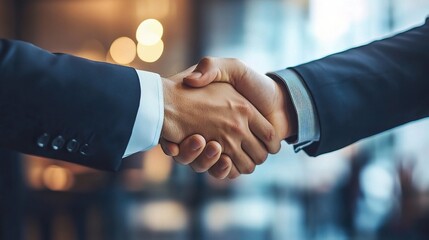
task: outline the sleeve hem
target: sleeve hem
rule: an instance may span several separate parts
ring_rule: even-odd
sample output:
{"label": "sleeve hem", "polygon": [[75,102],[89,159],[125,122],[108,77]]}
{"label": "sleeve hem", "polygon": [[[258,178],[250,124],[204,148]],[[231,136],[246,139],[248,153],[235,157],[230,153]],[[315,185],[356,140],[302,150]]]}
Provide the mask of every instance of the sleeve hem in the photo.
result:
{"label": "sleeve hem", "polygon": [[139,79],[141,92],[140,103],[134,125],[128,145],[124,154],[124,158],[135,153],[148,150],[158,144],[162,128],[164,116],[164,105],[163,92],[161,78],[158,74],[144,71],[136,70]]}
{"label": "sleeve hem", "polygon": [[295,138],[285,140],[290,144],[295,145],[295,150],[298,151],[305,147],[310,145],[314,142],[320,140],[320,129],[319,129],[317,117],[314,106],[308,91],[299,76],[293,71],[289,69],[286,69],[275,72],[268,73],[267,75],[276,80],[283,82],[286,86],[290,95],[291,99],[296,111],[298,120],[298,134]]}

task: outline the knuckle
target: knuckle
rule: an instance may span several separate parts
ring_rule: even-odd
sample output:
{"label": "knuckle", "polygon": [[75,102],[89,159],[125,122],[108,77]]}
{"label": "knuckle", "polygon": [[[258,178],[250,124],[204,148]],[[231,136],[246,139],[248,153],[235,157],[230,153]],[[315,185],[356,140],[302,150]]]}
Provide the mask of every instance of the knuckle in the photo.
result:
{"label": "knuckle", "polygon": [[233,120],[228,123],[228,128],[229,128],[231,133],[239,135],[244,135],[245,132],[241,122],[238,120]]}
{"label": "knuckle", "polygon": [[272,144],[272,145],[269,149],[269,153],[274,154],[278,153],[281,149],[281,141],[279,140],[275,140],[274,144]]}
{"label": "knuckle", "polygon": [[244,70],[244,74],[245,73],[250,69],[248,69],[246,64],[240,59],[236,58],[229,58],[230,64],[231,64],[238,67],[243,70]]}
{"label": "knuckle", "polygon": [[209,66],[213,64],[215,59],[213,57],[207,56],[205,57],[204,57],[200,60],[199,65],[205,66]]}
{"label": "knuckle", "polygon": [[232,180],[237,178],[241,175],[238,173],[232,173],[228,175],[228,178]]}
{"label": "knuckle", "polygon": [[[233,134],[232,134],[229,132],[227,133],[222,134],[218,140],[221,146],[221,153],[220,159],[225,159],[224,154],[228,155],[233,153],[234,151],[234,146],[236,145],[236,141],[234,138]],[[226,130],[230,130],[229,126],[228,126],[224,129]]]}
{"label": "knuckle", "polygon": [[281,145],[279,142],[273,149],[273,150],[269,153],[274,154],[278,153],[281,149]]}
{"label": "knuckle", "polygon": [[245,101],[243,101],[239,103],[236,107],[238,112],[245,116],[250,116],[252,113],[252,107],[250,103]]}
{"label": "knuckle", "polygon": [[236,64],[242,64],[242,61],[240,59],[236,58],[230,58],[228,59],[231,63]]}
{"label": "knuckle", "polygon": [[254,172],[255,170],[255,166],[254,164],[250,164],[248,165],[242,169],[242,173],[245,174],[250,174]]}
{"label": "knuckle", "polygon": [[276,134],[273,126],[269,126],[271,127],[267,128],[264,135],[265,141],[270,142],[274,140],[275,138],[275,136]]}
{"label": "knuckle", "polygon": [[263,164],[266,160],[268,156],[268,152],[265,152],[263,153],[255,159],[255,163],[258,165],[259,165]]}

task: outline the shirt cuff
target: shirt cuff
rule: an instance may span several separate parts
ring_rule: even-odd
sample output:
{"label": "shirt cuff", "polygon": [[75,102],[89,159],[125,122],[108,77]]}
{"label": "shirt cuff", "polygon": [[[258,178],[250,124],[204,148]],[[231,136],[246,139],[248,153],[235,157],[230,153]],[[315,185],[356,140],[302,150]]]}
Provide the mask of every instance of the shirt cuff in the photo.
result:
{"label": "shirt cuff", "polygon": [[297,152],[306,147],[310,145],[314,142],[319,141],[320,137],[320,129],[317,116],[314,105],[310,96],[309,92],[306,87],[302,79],[292,70],[288,69],[284,69],[276,72],[272,72],[267,74],[267,75],[276,80],[280,80],[286,85],[297,114],[298,124],[298,136],[293,141],[287,140],[289,144],[293,144],[295,147],[295,151]]}
{"label": "shirt cuff", "polygon": [[141,92],[140,103],[131,136],[128,145],[124,154],[124,158],[135,153],[148,150],[158,144],[162,128],[164,116],[164,102],[161,78],[158,74],[144,71],[136,70],[139,79]]}

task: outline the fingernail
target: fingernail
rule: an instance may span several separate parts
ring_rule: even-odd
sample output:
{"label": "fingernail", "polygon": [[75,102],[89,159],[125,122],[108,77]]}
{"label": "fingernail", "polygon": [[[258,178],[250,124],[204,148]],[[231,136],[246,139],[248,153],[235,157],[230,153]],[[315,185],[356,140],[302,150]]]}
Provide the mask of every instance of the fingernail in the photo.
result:
{"label": "fingernail", "polygon": [[212,146],[209,146],[206,150],[206,155],[210,158],[214,157],[217,153],[218,152],[217,149]]}
{"label": "fingernail", "polygon": [[201,148],[202,146],[201,142],[196,140],[192,140],[191,142],[191,146],[192,150],[196,151],[197,150]]}
{"label": "fingernail", "polygon": [[198,79],[202,76],[202,73],[200,72],[195,72],[191,73],[189,76],[185,77],[189,79],[195,79],[193,80]]}

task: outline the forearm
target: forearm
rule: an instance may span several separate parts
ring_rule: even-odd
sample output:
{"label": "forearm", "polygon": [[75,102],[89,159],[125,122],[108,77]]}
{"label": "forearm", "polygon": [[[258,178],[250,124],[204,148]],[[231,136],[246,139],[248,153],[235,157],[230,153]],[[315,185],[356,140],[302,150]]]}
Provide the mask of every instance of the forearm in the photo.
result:
{"label": "forearm", "polygon": [[[0,40],[0,116],[0,130],[2,137],[0,141],[0,146],[31,154],[68,161],[101,169],[115,169],[119,166],[130,136],[139,104],[140,91],[137,74],[134,69],[105,63],[99,63],[63,54],[52,54],[25,42]],[[66,145],[73,140],[77,141],[79,147],[69,150]],[[43,144],[38,144],[39,136],[48,135]],[[53,141],[59,137],[65,141],[61,144],[55,145]]]}
{"label": "forearm", "polygon": [[313,99],[320,125],[320,141],[304,149],[311,155],[317,155],[339,149],[358,140],[414,120],[429,116],[429,108],[427,104],[429,100],[429,64],[429,22],[425,25],[384,40],[375,42],[368,45],[353,49],[293,68],[304,81]]}

